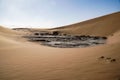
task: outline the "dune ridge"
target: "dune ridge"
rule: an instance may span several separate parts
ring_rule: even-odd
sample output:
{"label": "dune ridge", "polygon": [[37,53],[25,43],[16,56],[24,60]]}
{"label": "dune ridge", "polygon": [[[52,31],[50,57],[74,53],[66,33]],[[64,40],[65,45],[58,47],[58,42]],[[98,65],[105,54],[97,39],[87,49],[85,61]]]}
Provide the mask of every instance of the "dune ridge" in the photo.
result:
{"label": "dune ridge", "polygon": [[120,26],[119,28],[120,24],[119,25],[120,17],[120,12],[116,12],[118,13],[112,13],[114,14],[107,15],[93,19],[78,23],[66,26],[63,26],[58,28],[52,29],[55,30],[60,30],[60,31],[72,34],[77,34],[80,35],[78,34],[88,35],[92,35],[103,36],[107,36],[111,35],[117,31],[120,30]]}

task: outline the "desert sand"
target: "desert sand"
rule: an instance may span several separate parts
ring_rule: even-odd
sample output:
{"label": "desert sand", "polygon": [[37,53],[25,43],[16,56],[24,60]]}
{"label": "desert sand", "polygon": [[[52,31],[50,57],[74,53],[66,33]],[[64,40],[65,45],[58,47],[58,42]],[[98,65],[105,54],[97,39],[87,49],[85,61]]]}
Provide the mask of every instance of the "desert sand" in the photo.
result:
{"label": "desert sand", "polygon": [[[120,80],[120,22],[119,24],[120,18],[120,12],[118,12],[112,14],[97,18],[79,23],[71,25],[65,26],[59,28],[51,29],[49,30],[56,30],[61,31],[65,33],[81,35],[81,34],[85,35],[89,35],[104,36],[108,37],[107,43],[102,45],[92,47],[80,48],[57,48],[44,46],[34,43],[30,42],[20,37],[26,33],[9,29],[5,28],[1,26],[0,29],[0,80]],[[102,56],[105,56],[105,58],[110,57],[117,60],[115,62],[111,62],[107,60],[103,59],[97,59]]]}

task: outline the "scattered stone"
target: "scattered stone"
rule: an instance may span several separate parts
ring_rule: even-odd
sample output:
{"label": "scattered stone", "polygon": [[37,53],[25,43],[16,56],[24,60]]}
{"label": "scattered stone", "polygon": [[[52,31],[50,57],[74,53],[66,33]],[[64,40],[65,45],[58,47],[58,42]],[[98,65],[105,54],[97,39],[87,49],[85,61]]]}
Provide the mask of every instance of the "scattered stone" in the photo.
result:
{"label": "scattered stone", "polygon": [[60,34],[59,31],[53,31],[53,35],[59,35]]}
{"label": "scattered stone", "polygon": [[112,59],[111,62],[116,62],[116,59]]}
{"label": "scattered stone", "polygon": [[100,59],[104,59],[106,57],[102,56],[101,55]]}
{"label": "scattered stone", "polygon": [[34,35],[39,35],[39,33],[34,33]]}
{"label": "scattered stone", "polygon": [[38,42],[42,44],[43,45],[54,47],[65,48],[69,48],[84,47],[93,46],[97,45],[104,44],[106,41],[105,37],[93,36],[85,35],[75,36],[77,35],[72,35],[68,34],[70,35],[67,34],[61,35],[61,32],[57,31],[54,31],[51,33],[44,31],[40,32],[33,32],[33,34],[26,36],[24,36],[24,38],[28,38],[28,40],[34,42]]}
{"label": "scattered stone", "polygon": [[102,37],[102,39],[107,39],[107,37]]}
{"label": "scattered stone", "polygon": [[116,62],[116,59],[112,59],[111,57],[104,58],[106,57],[102,56],[97,59],[102,59],[100,60],[104,61],[108,63],[112,62]]}

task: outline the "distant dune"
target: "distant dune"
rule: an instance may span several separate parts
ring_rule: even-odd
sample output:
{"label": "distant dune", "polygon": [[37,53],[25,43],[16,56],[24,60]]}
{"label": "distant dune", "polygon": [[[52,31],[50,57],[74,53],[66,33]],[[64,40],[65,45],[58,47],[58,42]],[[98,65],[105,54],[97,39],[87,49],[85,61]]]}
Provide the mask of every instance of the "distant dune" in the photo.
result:
{"label": "distant dune", "polygon": [[[29,42],[21,37],[21,35],[24,35],[24,32],[20,31],[12,30],[2,27],[0,27],[0,80],[120,80],[120,12],[116,13],[97,18],[79,23],[54,29],[49,30],[57,30],[65,33],[81,35],[88,35],[103,36],[107,36],[108,38],[107,43],[103,45],[91,47],[81,48],[56,48],[44,46],[34,43]],[[109,61],[111,60],[106,60],[106,58],[110,58],[109,57],[117,60],[114,62]],[[103,59],[98,59],[102,56],[106,57]]]}

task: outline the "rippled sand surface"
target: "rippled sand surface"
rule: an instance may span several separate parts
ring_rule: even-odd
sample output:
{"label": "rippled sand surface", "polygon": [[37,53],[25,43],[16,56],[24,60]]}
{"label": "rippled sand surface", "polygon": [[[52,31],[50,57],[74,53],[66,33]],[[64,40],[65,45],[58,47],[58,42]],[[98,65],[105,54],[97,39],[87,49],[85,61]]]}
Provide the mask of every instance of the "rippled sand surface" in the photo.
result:
{"label": "rippled sand surface", "polygon": [[[111,51],[108,46],[104,46],[106,47],[106,51],[103,46],[100,46],[96,48],[94,47],[82,49],[66,49],[52,48],[40,46],[33,46],[25,45],[27,46],[14,48],[4,49],[0,50],[3,53],[0,53],[0,80],[113,80],[120,77],[120,72],[119,74],[120,66],[119,68],[120,64],[119,61],[114,63],[110,63],[105,61],[101,61],[97,60],[101,55],[110,56],[112,56],[118,60],[119,60],[120,55],[119,57],[116,52],[112,51],[110,55],[107,51]],[[118,48],[116,48],[112,50],[118,50]],[[102,48],[104,51],[101,50]],[[120,52],[120,51],[116,51],[119,52]]]}

